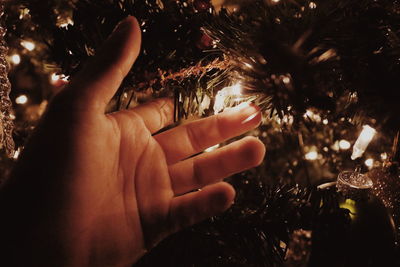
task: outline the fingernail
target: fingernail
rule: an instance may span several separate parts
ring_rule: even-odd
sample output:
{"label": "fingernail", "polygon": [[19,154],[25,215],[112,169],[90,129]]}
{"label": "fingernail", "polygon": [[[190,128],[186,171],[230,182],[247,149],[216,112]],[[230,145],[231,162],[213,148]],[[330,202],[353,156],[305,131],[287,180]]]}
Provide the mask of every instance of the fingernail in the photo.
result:
{"label": "fingernail", "polygon": [[256,118],[259,114],[260,113],[259,109],[256,105],[245,102],[234,108],[235,112],[236,112],[240,113],[241,117],[245,119],[240,123],[245,124],[251,121]]}
{"label": "fingernail", "polygon": [[119,22],[117,26],[114,29],[110,37],[114,39],[115,36],[119,36],[121,34],[125,33],[129,28],[131,24],[130,21],[131,16],[128,16],[128,17]]}

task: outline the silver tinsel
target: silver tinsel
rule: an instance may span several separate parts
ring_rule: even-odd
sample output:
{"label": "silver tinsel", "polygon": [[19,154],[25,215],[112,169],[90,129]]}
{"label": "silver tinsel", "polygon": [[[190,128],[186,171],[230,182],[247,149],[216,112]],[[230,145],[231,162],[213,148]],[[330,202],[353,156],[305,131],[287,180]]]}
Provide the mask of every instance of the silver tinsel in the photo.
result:
{"label": "silver tinsel", "polygon": [[[12,157],[14,153],[14,142],[12,136],[13,126],[13,122],[11,118],[12,104],[10,99],[9,94],[11,90],[11,85],[8,78],[8,70],[9,66],[6,57],[7,57],[8,49],[7,45],[4,39],[6,32],[6,30],[0,22],[0,143],[5,150],[8,156]],[[0,6],[0,20],[4,13],[4,3],[5,2],[1,1]]]}

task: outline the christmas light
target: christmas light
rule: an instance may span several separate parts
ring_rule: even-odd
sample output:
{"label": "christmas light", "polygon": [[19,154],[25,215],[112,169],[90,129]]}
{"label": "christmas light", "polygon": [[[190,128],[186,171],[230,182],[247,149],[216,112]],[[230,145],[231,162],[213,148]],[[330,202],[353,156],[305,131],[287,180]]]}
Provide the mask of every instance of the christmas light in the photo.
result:
{"label": "christmas light", "polygon": [[72,19],[71,18],[67,18],[65,22],[63,22],[58,26],[61,28],[67,28],[70,24],[71,26],[75,24],[74,23]]}
{"label": "christmas light", "polygon": [[369,144],[375,135],[376,134],[376,130],[368,125],[363,125],[363,129],[355,143],[353,147],[353,152],[350,159],[354,160],[362,156],[366,149]]}
{"label": "christmas light", "polygon": [[347,142],[349,141],[342,139],[344,140],[340,140],[339,145],[340,149],[345,150],[349,149],[351,146],[350,142]]}
{"label": "christmas light", "polygon": [[318,5],[314,2],[310,2],[309,4],[309,8],[311,9],[315,9],[317,6]]}
{"label": "christmas light", "polygon": [[315,151],[310,151],[312,152],[308,152],[305,156],[305,158],[308,160],[312,160],[310,161],[315,160],[318,158],[318,153]]}
{"label": "christmas light", "polygon": [[66,76],[62,74],[52,73],[50,77],[50,82],[54,85],[56,84],[61,80],[65,82],[68,82],[68,76]]}
{"label": "christmas light", "polygon": [[18,104],[22,105],[27,103],[28,99],[29,98],[25,95],[22,95],[18,96],[15,100],[16,104]]}
{"label": "christmas light", "polygon": [[20,55],[16,54],[15,54],[10,57],[10,61],[15,65],[16,65],[20,64],[21,60],[21,59]]}
{"label": "christmas light", "polygon": [[324,125],[327,125],[329,123],[328,119],[325,119],[322,121]]}
{"label": "christmas light", "polygon": [[374,164],[374,160],[370,158],[368,159],[364,162],[366,166],[370,169],[372,168]]}
{"label": "christmas light", "polygon": [[21,150],[19,147],[14,153],[12,157],[12,158],[16,160],[16,158],[17,160],[20,154]]}
{"label": "christmas light", "polygon": [[216,114],[222,111],[228,106],[231,104],[229,100],[231,99],[238,100],[240,99],[242,87],[240,83],[227,87],[223,88],[222,90],[218,91],[216,96],[215,98],[214,109],[214,113]]}
{"label": "christmas light", "polygon": [[35,48],[36,47],[34,43],[30,41],[23,41],[22,40],[21,45],[29,51],[33,51]]}

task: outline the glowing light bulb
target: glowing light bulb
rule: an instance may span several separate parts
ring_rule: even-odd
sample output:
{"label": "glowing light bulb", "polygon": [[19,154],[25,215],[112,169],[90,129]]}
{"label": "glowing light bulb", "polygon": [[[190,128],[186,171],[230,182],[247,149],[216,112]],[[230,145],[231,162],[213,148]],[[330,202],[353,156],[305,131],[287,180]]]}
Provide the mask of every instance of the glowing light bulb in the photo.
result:
{"label": "glowing light bulb", "polygon": [[376,130],[368,125],[363,125],[363,129],[355,143],[353,147],[353,152],[351,157],[352,161],[362,156],[371,141],[375,135],[376,134]]}
{"label": "glowing light bulb", "polygon": [[21,45],[29,51],[33,51],[35,48],[36,47],[34,43],[30,41],[23,41],[22,40]]}
{"label": "glowing light bulb", "polygon": [[349,141],[342,139],[344,140],[340,140],[339,143],[339,145],[340,149],[345,150],[349,149],[351,146],[350,142],[347,142]]}
{"label": "glowing light bulb", "polygon": [[380,155],[382,160],[387,160],[388,156],[388,155],[385,151],[384,153],[380,153],[382,154]]}
{"label": "glowing light bulb", "polygon": [[16,104],[18,104],[22,105],[27,103],[28,99],[29,98],[25,95],[22,95],[18,96],[15,100]]}
{"label": "glowing light bulb", "polygon": [[60,80],[60,75],[59,75],[55,73],[54,72],[51,76],[51,80],[52,82],[56,82],[56,81]]}
{"label": "glowing light bulb", "polygon": [[325,119],[322,121],[324,125],[327,125],[329,123],[328,119]]}
{"label": "glowing light bulb", "polygon": [[61,28],[67,28],[70,24],[71,26],[74,25],[74,21],[70,18],[67,18],[65,22],[62,23],[58,26]]}
{"label": "glowing light bulb", "polygon": [[309,4],[309,8],[311,9],[315,9],[317,6],[318,5],[314,2],[310,2]]}
{"label": "glowing light bulb", "polygon": [[312,146],[308,152],[308,153],[305,154],[305,159],[308,160],[312,161],[318,159],[319,153],[318,155],[317,148],[314,146]]}
{"label": "glowing light bulb", "polygon": [[374,160],[371,158],[370,158],[365,161],[365,165],[369,168],[372,168],[374,164]]}
{"label": "glowing light bulb", "polygon": [[239,83],[236,84],[228,87],[226,87],[219,91],[217,93],[214,104],[214,113],[216,114],[224,110],[229,104],[229,102],[228,104],[230,98],[234,98],[237,100],[241,95],[242,85]]}
{"label": "glowing light bulb", "polygon": [[10,59],[13,64],[16,65],[20,64],[21,60],[21,59],[20,55],[16,54],[15,54],[11,56]]}
{"label": "glowing light bulb", "polygon": [[282,79],[283,83],[288,84],[290,83],[290,78],[286,76]]}
{"label": "glowing light bulb", "polygon": [[21,151],[19,147],[14,153],[15,154],[11,157],[16,160],[16,158],[17,160],[19,156]]}

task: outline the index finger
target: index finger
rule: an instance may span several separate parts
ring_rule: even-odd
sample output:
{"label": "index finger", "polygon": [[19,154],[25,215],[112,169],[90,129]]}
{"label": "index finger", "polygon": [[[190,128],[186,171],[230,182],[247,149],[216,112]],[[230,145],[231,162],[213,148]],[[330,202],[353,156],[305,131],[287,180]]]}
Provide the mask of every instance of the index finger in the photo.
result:
{"label": "index finger", "polygon": [[244,133],[256,127],[261,122],[261,115],[258,106],[246,104],[231,109],[222,113],[203,119],[186,124],[177,127],[159,134],[154,137],[163,149],[167,160],[167,164],[172,164],[189,157],[204,150],[209,147]]}
{"label": "index finger", "polygon": [[74,94],[78,94],[83,103],[92,104],[104,111],[106,106],[121,84],[124,78],[130,70],[140,51],[141,35],[140,29],[137,21],[134,17],[130,16],[119,23],[103,46],[98,52],[94,58],[88,62],[80,73],[74,78],[66,89],[74,92]]}

